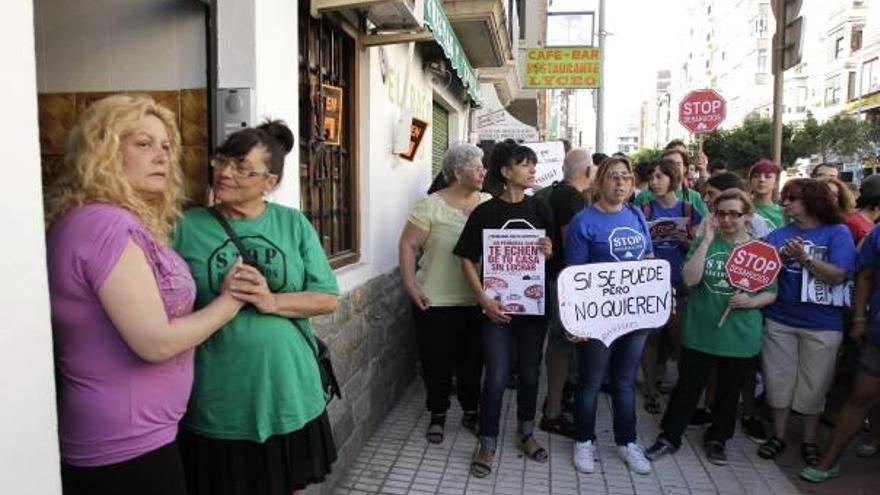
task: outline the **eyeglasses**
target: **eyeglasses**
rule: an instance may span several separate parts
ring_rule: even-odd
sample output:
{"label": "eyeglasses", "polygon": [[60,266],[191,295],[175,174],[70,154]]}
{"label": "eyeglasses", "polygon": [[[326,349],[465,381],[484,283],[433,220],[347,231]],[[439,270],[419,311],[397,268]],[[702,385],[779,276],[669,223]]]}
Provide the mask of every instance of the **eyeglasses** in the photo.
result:
{"label": "eyeglasses", "polygon": [[718,210],[715,214],[716,218],[721,219],[729,218],[732,219],[738,219],[745,215],[744,212],[729,210]]}
{"label": "eyeglasses", "polygon": [[231,170],[234,177],[244,179],[263,176],[266,177],[275,175],[267,171],[259,172],[253,170],[253,166],[244,157],[228,157],[219,155],[211,160],[210,164],[213,169],[218,172],[222,171],[227,166],[231,166]]}
{"label": "eyeglasses", "polygon": [[633,174],[615,172],[608,175],[609,180],[622,181],[626,182],[633,180]]}

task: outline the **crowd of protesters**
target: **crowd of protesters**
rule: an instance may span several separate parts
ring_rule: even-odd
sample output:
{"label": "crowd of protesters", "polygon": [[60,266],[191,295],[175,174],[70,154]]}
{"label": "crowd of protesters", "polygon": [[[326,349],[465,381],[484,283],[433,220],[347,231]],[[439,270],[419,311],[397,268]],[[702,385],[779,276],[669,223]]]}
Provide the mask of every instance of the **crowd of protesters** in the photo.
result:
{"label": "crowd of protesters", "polygon": [[[426,435],[430,442],[442,443],[444,421],[454,372],[465,425],[480,438],[470,466],[472,475],[483,478],[492,472],[497,443],[501,397],[512,373],[516,373],[518,436],[523,453],[536,462],[548,462],[548,453],[534,438],[538,383],[543,355],[548,387],[538,428],[573,439],[572,463],[579,472],[595,471],[597,401],[602,390],[611,394],[614,444],[622,461],[636,474],[651,473],[651,461],[678,451],[688,427],[707,426],[702,438],[707,461],[721,466],[727,463],[726,444],[740,424],[761,458],[774,459],[786,450],[788,420],[793,411],[802,417],[803,433],[799,451],[805,467],[800,476],[818,482],[839,475],[838,458],[870,415],[873,439],[858,448],[859,455],[870,456],[880,451],[880,407],[870,407],[880,400],[880,289],[875,289],[880,230],[872,228],[880,216],[880,177],[868,177],[854,193],[833,164],[817,165],[811,177],[790,179],[779,191],[782,170],[767,158],[752,164],[711,163],[703,153],[691,154],[683,141],[671,141],[658,160],[633,165],[622,153],[610,156],[574,148],[565,155],[562,180],[540,189],[535,183],[537,158],[529,148],[511,141],[496,143],[479,168],[480,149],[469,145],[454,146],[447,152],[439,183],[447,184],[414,206],[400,242],[402,276],[414,310],[422,363],[431,417]],[[636,259],[656,258],[669,261],[676,310],[663,328],[639,328],[610,343],[574,337],[561,325],[555,280],[566,266],[619,261],[611,239],[615,229],[626,229],[638,246]],[[539,243],[546,260],[547,309],[543,316],[510,314],[482,288],[482,231],[501,228],[539,228],[548,233]],[[776,249],[784,263],[776,281],[755,294],[734,290],[724,268],[735,247],[758,238]],[[820,447],[817,431],[847,332],[861,352],[853,395],[842,409],[828,448]],[[637,443],[637,376],[640,368],[644,410],[662,416],[658,438],[647,448]],[[852,296],[827,304],[808,295],[813,283],[845,295],[855,281]],[[656,221],[678,219],[676,231],[649,228]],[[677,362],[677,380],[667,380],[669,360]],[[455,286],[455,299],[436,289]],[[450,323],[452,310],[468,315]],[[745,177],[734,173],[745,165]],[[758,400],[767,405],[759,413]]]}
{"label": "crowd of protesters", "polygon": [[[491,474],[497,453],[503,394],[515,373],[518,445],[530,460],[547,463],[550,455],[533,434],[537,428],[573,439],[572,463],[581,473],[595,471],[597,404],[602,390],[612,395],[613,441],[621,460],[636,474],[650,474],[652,460],[677,452],[688,425],[709,425],[703,437],[708,461],[726,464],[726,443],[734,434],[741,400],[741,425],[763,459],[774,459],[787,448],[787,427],[793,410],[803,417],[803,478],[819,482],[838,475],[840,455],[870,415],[873,439],[857,449],[866,457],[880,452],[880,230],[872,227],[880,216],[880,176],[863,180],[856,199],[833,165],[817,165],[811,178],[789,180],[776,197],[782,170],[768,159],[752,164],[745,179],[674,140],[657,161],[633,165],[624,155],[605,156],[574,148],[565,155],[561,180],[534,193],[538,158],[531,148],[512,142],[497,143],[487,158],[476,145],[455,145],[445,153],[441,176],[410,212],[399,243],[401,277],[412,306],[430,417],[426,432],[427,442],[443,443],[453,378],[464,425],[479,437],[470,472],[479,478]],[[280,120],[229,134],[211,159],[212,206],[183,210],[181,144],[174,114],[148,97],[119,95],[92,104],[72,131],[64,168],[47,195],[47,252],[57,375],[62,480],[65,494],[298,494],[329,475],[337,454],[327,414],[328,388],[310,318],[335,311],[339,288],[316,233],[303,213],[264,200],[283,178],[284,159],[294,146],[292,131]],[[626,229],[628,261],[657,257],[670,263],[676,313],[663,328],[637,328],[610,343],[573,337],[561,323],[554,284],[566,266],[621,261],[613,233]],[[546,311],[539,315],[516,314],[482,289],[483,231],[499,229],[542,229],[534,248],[545,258]],[[733,291],[723,269],[735,246],[759,238],[777,249],[784,263],[777,282],[754,294]],[[847,331],[861,350],[853,393],[841,411],[828,447],[819,446],[817,430]],[[660,434],[648,449],[637,442],[637,376],[641,368],[644,409],[662,416]],[[827,304],[811,298],[805,279],[846,294],[846,283],[854,281],[851,303]],[[758,374],[763,377],[770,435],[755,406]],[[542,359],[546,360],[547,394],[536,422]],[[674,233],[651,231],[651,222],[683,219]],[[668,360],[677,360],[678,381],[666,383]]]}

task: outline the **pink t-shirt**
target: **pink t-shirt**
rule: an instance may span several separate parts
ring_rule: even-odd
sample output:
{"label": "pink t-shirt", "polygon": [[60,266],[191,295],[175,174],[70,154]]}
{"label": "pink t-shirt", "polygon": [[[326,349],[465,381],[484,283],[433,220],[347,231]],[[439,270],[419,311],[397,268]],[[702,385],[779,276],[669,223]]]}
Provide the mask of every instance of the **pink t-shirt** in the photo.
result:
{"label": "pink t-shirt", "polygon": [[127,345],[104,310],[97,293],[123,252],[129,238],[143,249],[154,274],[169,319],[191,313],[195,294],[195,287],[187,265],[174,251],[157,243],[136,216],[119,207],[102,203],[76,208],[57,220],[48,234],[47,251],[51,305],[58,384],[60,447],[64,461],[74,466],[101,466],[131,459],[170,443],[176,438],[178,423],[185,411],[193,380],[193,354],[191,350],[161,363],[150,363],[139,358]]}

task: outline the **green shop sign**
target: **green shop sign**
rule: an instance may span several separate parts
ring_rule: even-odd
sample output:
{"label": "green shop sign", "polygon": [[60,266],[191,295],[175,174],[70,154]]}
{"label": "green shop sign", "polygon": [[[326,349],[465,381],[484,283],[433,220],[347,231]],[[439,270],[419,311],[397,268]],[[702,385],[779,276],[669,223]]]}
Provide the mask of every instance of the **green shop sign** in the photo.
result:
{"label": "green shop sign", "polygon": [[468,60],[461,45],[456,36],[439,0],[424,0],[424,16],[425,22],[434,35],[436,41],[442,49],[472,100],[477,105],[481,105],[479,83],[477,77]]}
{"label": "green shop sign", "polygon": [[595,88],[601,86],[601,77],[600,66],[601,54],[599,48],[590,46],[573,46],[571,47],[549,47],[528,49],[526,55],[526,79],[524,87],[530,89],[572,89]]}

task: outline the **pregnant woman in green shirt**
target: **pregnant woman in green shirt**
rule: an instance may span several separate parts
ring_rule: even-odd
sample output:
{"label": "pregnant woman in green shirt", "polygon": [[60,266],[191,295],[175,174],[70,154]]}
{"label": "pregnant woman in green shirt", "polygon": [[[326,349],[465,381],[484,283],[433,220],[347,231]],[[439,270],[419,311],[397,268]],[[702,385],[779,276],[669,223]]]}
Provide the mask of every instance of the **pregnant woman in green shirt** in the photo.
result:
{"label": "pregnant woman in green shirt", "polygon": [[[303,493],[306,485],[323,481],[336,457],[319,371],[313,351],[314,339],[309,318],[336,310],[338,285],[314,230],[302,212],[265,201],[264,195],[277,186],[282,176],[285,156],[293,147],[293,133],[281,122],[268,122],[257,128],[244,129],[228,137],[212,161],[212,186],[217,204],[215,208],[229,223],[258,267],[242,265],[231,290],[234,297],[249,304],[230,322],[197,349],[195,378],[192,394],[179,438],[190,495],[284,495]],[[204,306],[217,297],[224,274],[236,263],[241,253],[209,209],[198,207],[185,213],[173,244],[189,265],[197,287],[196,308]]]}

